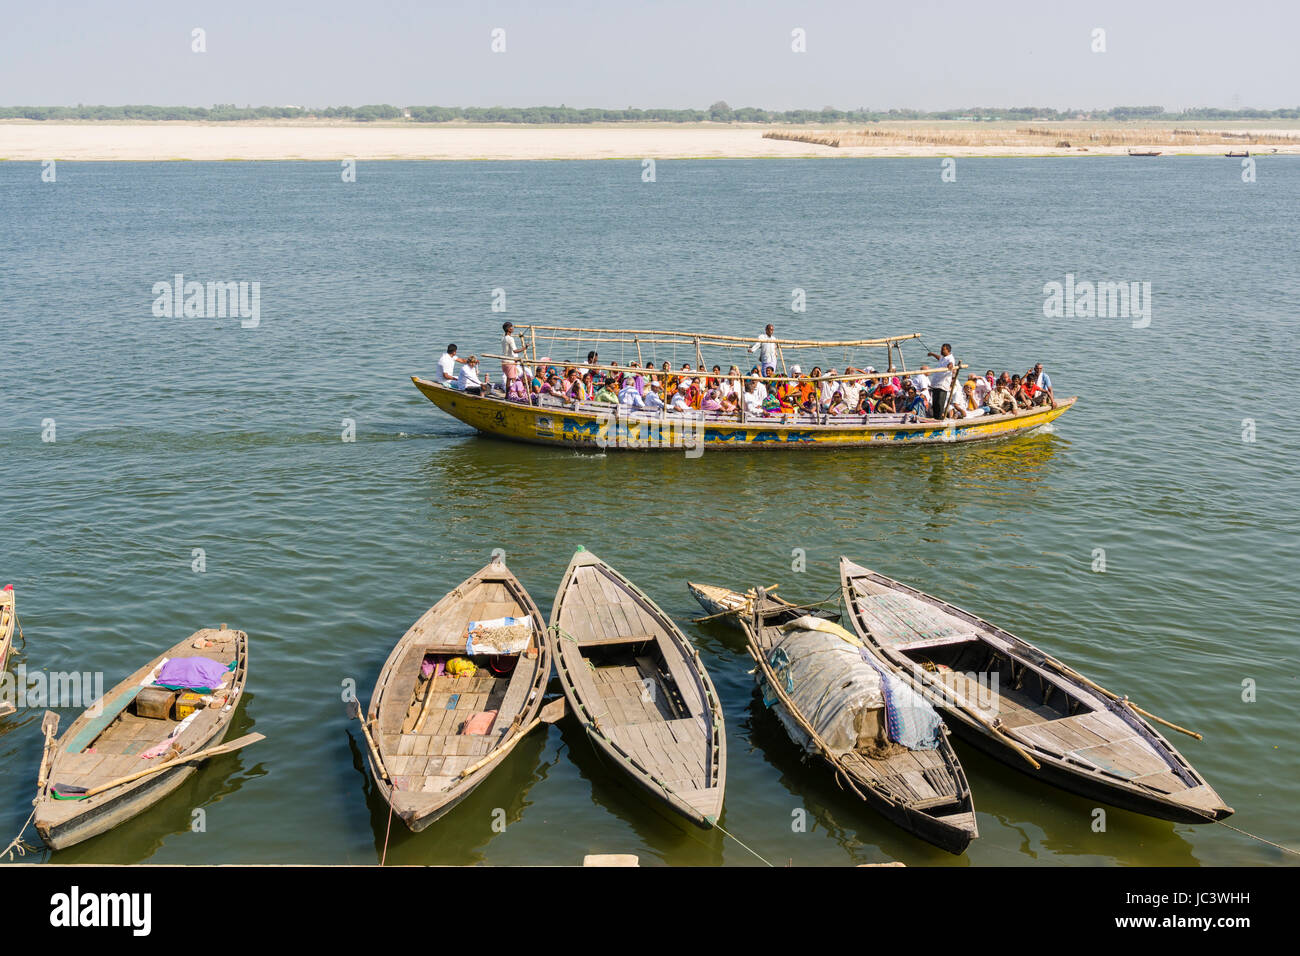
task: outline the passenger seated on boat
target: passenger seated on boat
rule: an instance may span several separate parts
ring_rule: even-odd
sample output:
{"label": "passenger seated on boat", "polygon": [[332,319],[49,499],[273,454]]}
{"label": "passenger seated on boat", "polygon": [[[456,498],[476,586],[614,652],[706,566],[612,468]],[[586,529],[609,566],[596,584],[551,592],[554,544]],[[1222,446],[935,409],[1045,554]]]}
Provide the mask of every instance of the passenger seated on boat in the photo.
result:
{"label": "passenger seated on boat", "polygon": [[720,414],[727,415],[737,414],[739,410],[739,400],[734,393],[729,393],[720,399],[721,409],[720,407]]}
{"label": "passenger seated on boat", "polygon": [[512,378],[507,386],[506,395],[507,400],[524,404],[530,404],[530,394],[529,389],[525,386],[524,379],[520,376],[516,375],[516,377]]}
{"label": "passenger seated on boat", "polygon": [[620,400],[619,394],[616,390],[617,386],[613,381],[605,381],[598,388],[594,396],[594,401],[601,403],[618,404]]}
{"label": "passenger seated on boat", "polygon": [[722,405],[718,398],[718,392],[717,388],[709,388],[704,394],[701,401],[700,409],[704,411],[722,411]]}
{"label": "passenger seated on boat", "polygon": [[462,363],[465,361],[457,356],[457,345],[453,343],[448,345],[446,352],[438,360],[439,373],[438,382],[454,387],[457,377],[456,363]]}
{"label": "passenger seated on boat", "polygon": [[748,378],[745,383],[745,391],[743,397],[743,401],[746,414],[754,416],[761,414],[764,400],[759,391],[760,384],[756,378]]}
{"label": "passenger seated on boat", "polygon": [[479,378],[479,361],[476,355],[471,355],[460,368],[456,387],[468,394],[475,395],[482,395],[484,391],[484,384],[487,380],[487,374],[483,372],[483,379]]}
{"label": "passenger seated on boat", "polygon": [[[720,365],[715,364],[712,368],[710,375],[706,380],[706,388],[719,388],[723,382]],[[718,393],[720,398],[721,392]]]}
{"label": "passenger seated on boat", "polygon": [[909,381],[905,387],[901,403],[901,410],[904,414],[916,416],[917,421],[928,416],[928,408],[925,396],[921,393],[913,382]]}
{"label": "passenger seated on boat", "polygon": [[1041,361],[1035,365],[1032,375],[1033,381],[1039,390],[1038,399],[1038,404],[1050,404],[1054,409],[1058,404],[1055,398],[1050,377],[1044,370]]}
{"label": "passenger seated on boat", "polygon": [[623,385],[618,394],[619,404],[631,408],[646,408],[646,402],[636,385],[634,379],[629,376],[625,376]]}
{"label": "passenger seated on boat", "polygon": [[768,395],[768,390],[767,386],[761,378],[755,373],[751,373],[750,381],[754,382],[754,390],[758,397],[758,401],[760,404],[765,401]]}
{"label": "passenger seated on boat", "polygon": [[662,398],[662,387],[659,381],[653,379],[648,385],[643,401],[644,408],[657,411],[665,408],[665,404]]}
{"label": "passenger seated on boat", "polygon": [[670,403],[670,410],[674,412],[685,412],[691,409],[687,394],[679,387],[678,391],[672,396]]}
{"label": "passenger seated on boat", "polygon": [[836,391],[832,397],[827,410],[829,414],[834,415],[846,414],[849,410],[842,391]]}
{"label": "passenger seated on boat", "polygon": [[1000,382],[996,388],[991,391],[986,400],[987,406],[993,414],[1015,413],[1018,409],[1016,400],[1009,387],[1009,382],[1006,386]]}

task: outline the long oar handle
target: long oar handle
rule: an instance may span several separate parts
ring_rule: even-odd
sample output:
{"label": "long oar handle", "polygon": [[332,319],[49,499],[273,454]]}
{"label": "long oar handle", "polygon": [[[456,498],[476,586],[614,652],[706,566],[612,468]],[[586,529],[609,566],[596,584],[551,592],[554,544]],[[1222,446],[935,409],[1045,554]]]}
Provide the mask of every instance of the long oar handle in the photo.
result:
{"label": "long oar handle", "polygon": [[43,791],[45,787],[50,765],[51,746],[54,740],[54,735],[47,732],[38,777],[38,792]]}
{"label": "long oar handle", "polygon": [[485,756],[474,764],[460,772],[459,776],[462,780],[489,763],[502,757],[513,749],[520,740],[543,722],[540,715],[518,732],[508,741]]}
{"label": "long oar handle", "polygon": [[204,759],[233,751],[264,739],[264,735],[256,732],[239,738],[231,742],[206,749],[190,755],[177,758],[92,788],[79,796],[86,798],[131,782],[144,777],[182,764]]}
{"label": "long oar handle", "polygon": [[1157,716],[1139,707],[1126,697],[1116,694],[1097,684],[1075,670],[1052,657],[1046,655],[1045,662],[1059,671],[1108,697],[1113,700],[1123,703],[1142,715],[1170,728],[1199,740],[1204,739],[1201,734],[1182,727]]}
{"label": "long oar handle", "polygon": [[391,779],[388,774],[381,758],[376,744],[371,735],[366,721],[361,711],[358,709],[357,716],[374,765],[384,781],[391,783]]}
{"label": "long oar handle", "polygon": [[1041,764],[1018,744],[1010,735],[983,717],[953,692],[950,692],[946,685],[940,685],[944,699],[951,701],[953,705],[989,731],[1002,739],[1012,749],[1036,769],[1041,769]]}

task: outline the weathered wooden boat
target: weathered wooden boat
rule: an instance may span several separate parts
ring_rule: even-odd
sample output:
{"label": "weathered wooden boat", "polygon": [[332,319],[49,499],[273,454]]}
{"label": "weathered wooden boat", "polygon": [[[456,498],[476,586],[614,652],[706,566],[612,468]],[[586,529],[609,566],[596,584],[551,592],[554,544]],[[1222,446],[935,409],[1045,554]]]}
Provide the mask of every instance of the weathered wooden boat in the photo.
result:
{"label": "weathered wooden boat", "polygon": [[[57,851],[108,831],[154,805],[197,772],[200,754],[214,755],[261,738],[258,733],[217,748],[226,736],[244,691],[248,673],[247,634],[224,627],[202,629],[162,653],[114,687],[77,718],[58,741],[52,739],[58,716],[47,712],[45,751],[39,773],[34,825],[48,846]],[[220,685],[188,697],[165,689],[154,683],[166,661],[195,657],[211,660],[225,669]]]}
{"label": "weathered wooden boat", "polygon": [[454,588],[425,613],[403,634],[380,671],[363,724],[370,769],[378,790],[394,812],[412,831],[421,831],[455,808],[495,770],[519,740],[536,726],[551,668],[551,648],[542,614],[520,582],[500,560],[494,560]]}
{"label": "weathered wooden boat", "polygon": [[[867,447],[877,448],[984,441],[1022,434],[1050,423],[1074,405],[1075,397],[1020,412],[963,419],[929,420],[902,414],[834,414],[804,411],[781,414],[709,411],[631,411],[625,406],[592,401],[566,402],[549,395],[537,397],[538,405],[507,400],[499,387],[474,396],[443,383],[412,375],[414,386],[442,411],[487,435],[529,443],[593,450],[680,450],[693,457],[708,450]],[[612,372],[627,372],[628,366],[556,361],[548,357],[537,338],[548,335],[550,344],[579,343],[578,348],[613,343],[623,355],[634,354],[640,364],[651,350],[687,348],[698,365],[703,365],[705,351],[740,350],[746,356],[754,340],[733,336],[666,331],[578,329],[531,325],[524,336],[524,362],[531,367],[572,366]],[[886,372],[821,376],[821,380],[863,380],[916,375],[903,361],[901,343],[919,337],[915,334],[847,341],[772,340],[781,358],[778,380],[793,377],[798,367],[785,368],[786,351],[815,350],[841,357],[883,348]],[[656,368],[652,374],[661,379],[665,373]]]}
{"label": "weathered wooden boat", "polygon": [[721,813],[725,789],[726,745],[722,707],[698,652],[668,617],[637,587],[589,551],[579,550],[570,562],[556,596],[550,621],[556,648],[557,673],[570,706],[600,757],[626,774],[640,792],[702,828],[714,826]]}
{"label": "weathered wooden boat", "polygon": [[[752,614],[756,593],[754,589],[742,593],[718,586],[686,581],[688,590],[710,617],[716,618],[739,628],[741,624],[740,617]],[[840,616],[838,610],[802,608],[773,593],[773,588],[767,588],[765,594],[769,614],[779,615],[781,624],[809,613],[832,620],[838,620]]]}
{"label": "weathered wooden boat", "polygon": [[1061,788],[1127,810],[1177,822],[1201,823],[1224,819],[1233,812],[1203,778],[1127,698],[1119,698],[1027,642],[959,608],[842,558],[841,577],[845,609],[857,634],[892,663],[946,715],[954,733],[1005,763]]}
{"label": "weathered wooden boat", "polygon": [[1236,152],[1230,151],[1224,154],[1227,158],[1245,158],[1250,156],[1250,152],[1247,150],[1245,151],[1240,151]]}
{"label": "weathered wooden boat", "polygon": [[[12,649],[12,640],[16,623],[16,596],[12,585],[6,585],[0,592],[0,674],[6,670]],[[13,702],[3,699],[0,703],[0,717],[14,712],[16,708]]]}
{"label": "weathered wooden boat", "polygon": [[[896,826],[950,853],[961,854],[979,833],[971,793],[964,771],[941,723],[932,749],[911,749],[890,741],[884,711],[856,718],[861,735],[853,749],[835,748],[815,730],[816,715],[801,708],[791,686],[782,679],[781,664],[773,660],[775,649],[787,647],[785,627],[798,627],[799,618],[790,619],[788,607],[766,601],[761,595],[750,614],[740,616],[750,655],[758,665],[754,675],[765,702],[769,702],[796,745],[821,758],[850,791]],[[826,622],[859,648],[864,660],[883,676],[892,668],[836,624]],[[816,710],[825,711],[830,706],[824,701]]]}
{"label": "weathered wooden boat", "polygon": [[1161,155],[1161,151],[1155,150],[1138,150],[1128,149],[1128,155],[1132,157],[1156,157]]}

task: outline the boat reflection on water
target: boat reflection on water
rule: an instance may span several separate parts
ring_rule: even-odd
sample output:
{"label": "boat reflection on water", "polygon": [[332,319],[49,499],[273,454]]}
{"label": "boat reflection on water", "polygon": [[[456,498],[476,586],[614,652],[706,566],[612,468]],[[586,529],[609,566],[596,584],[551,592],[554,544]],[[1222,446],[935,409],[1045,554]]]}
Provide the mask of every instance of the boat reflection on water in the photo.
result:
{"label": "boat reflection on water", "polygon": [[[988,495],[1015,495],[1021,507],[1031,506],[1036,496],[1054,490],[1053,473],[1070,441],[1051,431],[1045,430],[983,445],[914,447],[873,454],[831,449],[788,455],[706,453],[692,460],[675,454],[593,453],[525,445],[468,433],[462,438],[441,438],[418,471],[430,506],[453,522],[470,521],[482,528],[485,510],[497,511],[503,492],[517,497],[522,506],[509,510],[509,532],[554,535],[556,516],[567,515],[566,526],[587,535],[598,529],[581,523],[584,518],[624,525],[632,497],[635,515],[682,515],[697,531],[707,523],[717,535],[728,533],[722,522],[738,519],[750,524],[756,507],[772,508],[773,496],[780,496],[780,521],[788,525],[803,520],[818,524],[862,521],[864,508],[887,515],[918,501],[929,515],[956,514],[971,504],[987,504]],[[808,487],[815,483],[815,494],[787,495],[787,489]]]}
{"label": "boat reflection on water", "polygon": [[[558,724],[566,750],[565,757],[575,765],[581,779],[590,785],[591,802],[631,828],[641,842],[641,847],[592,848],[582,852],[650,853],[658,857],[660,862],[680,866],[716,866],[723,862],[723,835],[718,829],[702,830],[678,815],[639,794],[631,783],[617,769],[606,766],[578,722],[567,717]],[[725,827],[726,809],[724,804],[722,822]]]}
{"label": "boat reflection on water", "polygon": [[[548,733],[545,724],[524,737],[485,780],[457,806],[422,832],[413,833],[395,816],[390,822],[390,806],[376,788],[365,757],[357,742],[357,730],[349,730],[348,737],[353,767],[363,777],[363,790],[374,840],[375,864],[383,859],[386,865],[472,865],[485,862],[487,845],[522,819],[534,802],[527,798],[532,788],[546,777],[552,764],[542,762]],[[387,834],[387,852],[383,849]]]}
{"label": "boat reflection on water", "polygon": [[[748,738],[766,763],[778,771],[780,784],[789,792],[791,810],[804,809],[809,816],[802,832],[792,829],[783,843],[790,848],[783,856],[790,857],[795,865],[826,862],[824,858],[810,859],[800,853],[802,834],[822,830],[842,849],[853,864],[880,863],[899,860],[909,865],[963,865],[969,862],[969,855],[955,856],[901,830],[849,791],[837,785],[832,771],[820,760],[805,760],[803,751],[793,743],[775,715],[766,707],[756,691],[749,708]],[[979,841],[975,840],[967,854],[973,852]]]}

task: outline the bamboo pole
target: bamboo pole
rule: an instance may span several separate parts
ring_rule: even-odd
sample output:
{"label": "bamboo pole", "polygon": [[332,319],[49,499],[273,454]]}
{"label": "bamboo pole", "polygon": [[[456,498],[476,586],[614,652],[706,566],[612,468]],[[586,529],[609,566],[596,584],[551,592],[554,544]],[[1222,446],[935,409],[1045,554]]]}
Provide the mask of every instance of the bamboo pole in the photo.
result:
{"label": "bamboo pole", "polygon": [[1067,665],[1048,655],[1044,655],[1044,662],[1048,664],[1061,673],[1074,679],[1114,700],[1125,704],[1140,714],[1166,726],[1199,740],[1203,739],[1203,735],[1167,721],[1139,707],[1126,697],[1116,694],[1097,684]]}
{"label": "bamboo pole", "polygon": [[48,772],[50,768],[51,746],[57,733],[60,719],[58,714],[51,711],[45,711],[42,722],[42,730],[44,737],[44,744],[38,777],[38,793],[44,790]]}
{"label": "bamboo pole", "polygon": [[[670,330],[618,329],[551,326],[538,324],[526,327],[543,331],[593,333],[605,333],[624,338],[629,336],[674,337],[681,339],[681,344],[689,344],[697,337],[696,333]],[[777,344],[789,347],[859,347],[885,345],[920,338],[920,332],[867,339],[838,340],[774,339]],[[716,344],[733,343],[749,348],[757,338],[753,336],[735,336],[716,333],[701,333],[697,335],[704,344]],[[580,341],[591,341],[590,335],[576,339]],[[554,337],[555,341],[574,340],[570,338]],[[616,338],[601,341],[618,341]]]}

